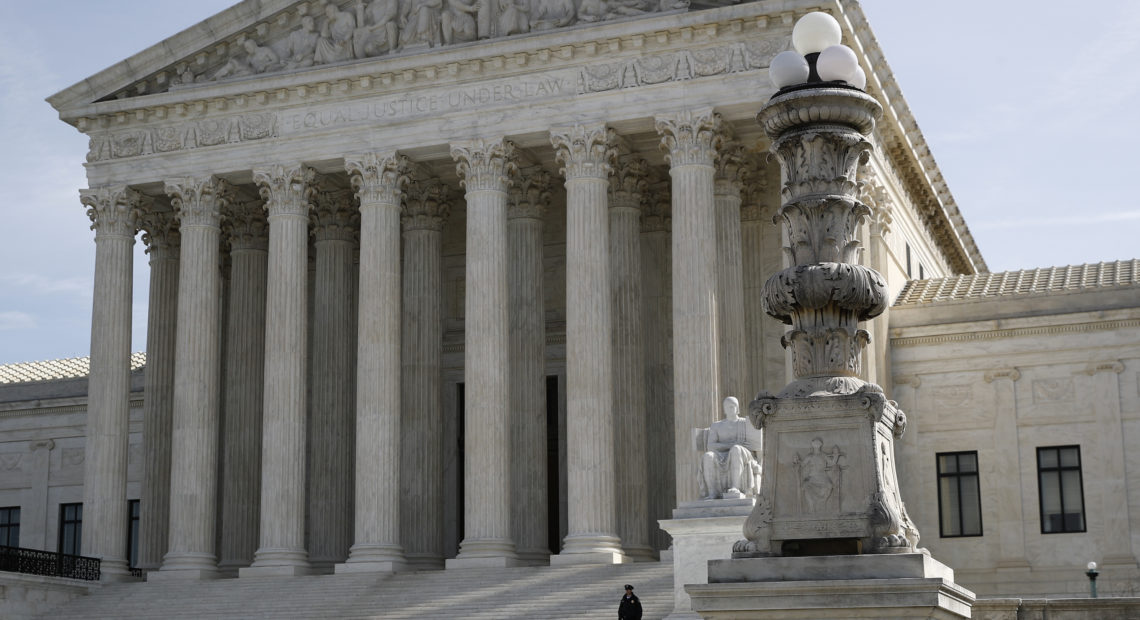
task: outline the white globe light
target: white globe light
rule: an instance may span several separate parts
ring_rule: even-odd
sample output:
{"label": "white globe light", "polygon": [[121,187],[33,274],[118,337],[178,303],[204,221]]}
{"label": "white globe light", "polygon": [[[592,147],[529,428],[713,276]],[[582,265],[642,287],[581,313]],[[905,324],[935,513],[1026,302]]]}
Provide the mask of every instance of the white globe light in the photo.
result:
{"label": "white globe light", "polygon": [[1097,562],[1089,562],[1087,565],[1088,570],[1093,571],[1091,570],[1096,570],[1097,566]]}
{"label": "white globe light", "polygon": [[801,54],[789,50],[780,53],[774,57],[770,63],[769,70],[770,79],[777,89],[788,86],[807,82],[809,75],[809,66],[807,61]]}
{"label": "white globe light", "polygon": [[798,20],[793,29],[792,40],[794,48],[802,55],[821,52],[828,47],[839,44],[842,36],[840,26],[836,19],[827,13],[813,12],[805,15]]}
{"label": "white globe light", "polygon": [[865,90],[867,80],[865,71],[863,70],[861,66],[856,66],[856,73],[853,78],[849,83],[852,86],[861,90]]}
{"label": "white globe light", "polygon": [[821,80],[828,81],[840,80],[852,84],[856,75],[856,71],[859,67],[855,53],[845,45],[834,45],[822,50],[816,62],[816,70]]}

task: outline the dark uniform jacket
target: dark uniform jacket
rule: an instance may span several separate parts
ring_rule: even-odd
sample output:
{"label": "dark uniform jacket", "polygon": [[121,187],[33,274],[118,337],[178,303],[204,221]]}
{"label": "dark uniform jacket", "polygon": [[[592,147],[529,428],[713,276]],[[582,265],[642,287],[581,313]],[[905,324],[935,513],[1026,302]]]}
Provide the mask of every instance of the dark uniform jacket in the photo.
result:
{"label": "dark uniform jacket", "polygon": [[642,617],[642,607],[639,599],[636,595],[628,594],[623,597],[619,606],[619,620],[640,620]]}

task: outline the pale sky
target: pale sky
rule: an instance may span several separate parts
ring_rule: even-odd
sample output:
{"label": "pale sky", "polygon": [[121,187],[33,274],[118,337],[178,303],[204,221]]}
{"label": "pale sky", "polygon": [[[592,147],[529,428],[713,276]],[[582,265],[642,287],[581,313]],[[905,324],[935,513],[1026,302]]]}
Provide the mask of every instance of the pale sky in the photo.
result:
{"label": "pale sky", "polygon": [[[957,0],[948,3],[905,0],[864,0],[863,6],[887,59],[991,271],[1100,262],[1140,257],[1140,204],[1127,189],[1140,177],[1134,149],[1140,133],[1140,63],[1140,1],[1108,0],[1079,7],[1057,0]],[[88,355],[94,242],[77,190],[86,186],[83,165],[87,139],[60,120],[43,99],[231,5],[230,0],[58,0],[51,2],[0,0],[0,199],[0,364]],[[148,270],[140,241],[136,245],[133,351],[144,350]]]}

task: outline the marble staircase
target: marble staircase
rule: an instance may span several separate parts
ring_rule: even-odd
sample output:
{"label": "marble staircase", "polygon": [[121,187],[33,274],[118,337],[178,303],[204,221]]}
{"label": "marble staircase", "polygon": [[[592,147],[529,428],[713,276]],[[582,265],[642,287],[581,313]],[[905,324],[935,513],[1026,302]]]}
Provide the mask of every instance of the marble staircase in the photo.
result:
{"label": "marble staircase", "polygon": [[404,573],[389,577],[351,574],[293,577],[224,579],[202,582],[110,583],[51,611],[51,618],[128,619],[233,618],[250,619],[325,618],[348,619],[427,619],[431,618],[496,619],[590,619],[615,617],[623,583],[634,583],[648,619],[660,619],[672,612],[672,563],[651,562],[634,564],[493,569],[482,568]]}

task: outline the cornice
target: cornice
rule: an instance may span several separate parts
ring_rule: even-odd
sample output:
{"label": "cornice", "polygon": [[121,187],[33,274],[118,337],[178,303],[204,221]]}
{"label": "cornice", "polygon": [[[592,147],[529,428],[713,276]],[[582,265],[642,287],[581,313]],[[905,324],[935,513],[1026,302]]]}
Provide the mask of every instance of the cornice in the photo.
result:
{"label": "cornice", "polygon": [[982,331],[953,333],[908,337],[902,336],[890,338],[891,347],[907,347],[1010,338],[1076,333],[1083,333],[1140,327],[1140,319],[1126,319],[1121,320],[1039,326]]}

